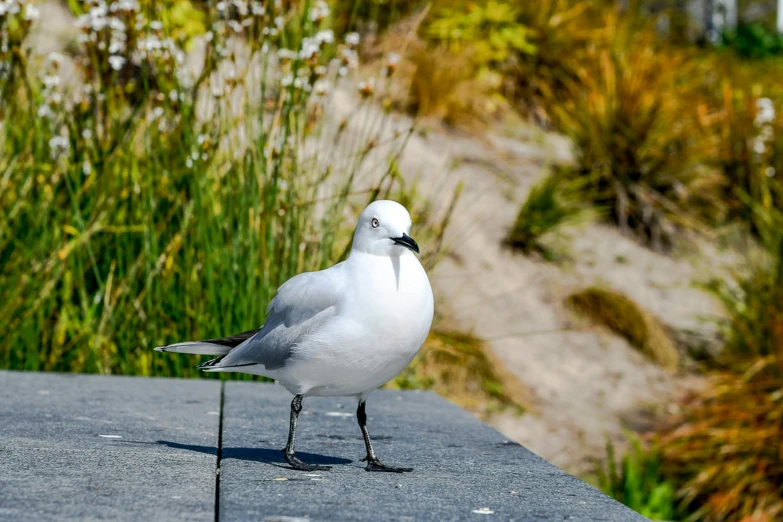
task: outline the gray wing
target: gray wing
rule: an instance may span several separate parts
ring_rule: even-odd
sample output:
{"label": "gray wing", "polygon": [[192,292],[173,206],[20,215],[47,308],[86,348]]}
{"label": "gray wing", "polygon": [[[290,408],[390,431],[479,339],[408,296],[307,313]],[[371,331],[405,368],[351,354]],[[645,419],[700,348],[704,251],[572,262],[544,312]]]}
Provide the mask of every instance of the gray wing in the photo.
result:
{"label": "gray wing", "polygon": [[342,272],[338,264],[326,270],[299,274],[283,284],[267,308],[267,320],[259,332],[236,347],[225,356],[203,365],[205,370],[254,365],[263,365],[266,370],[282,368],[290,357],[292,348],[306,335],[316,330],[335,313],[342,287]]}

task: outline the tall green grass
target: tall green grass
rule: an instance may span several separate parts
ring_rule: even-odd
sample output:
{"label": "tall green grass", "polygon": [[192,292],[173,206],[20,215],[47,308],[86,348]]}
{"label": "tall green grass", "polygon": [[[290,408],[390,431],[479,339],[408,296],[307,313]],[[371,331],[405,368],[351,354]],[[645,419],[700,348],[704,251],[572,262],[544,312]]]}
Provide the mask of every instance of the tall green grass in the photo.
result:
{"label": "tall green grass", "polygon": [[[355,36],[337,44],[328,30],[328,9],[323,2],[301,2],[285,8],[276,3],[217,3],[202,7],[176,2],[93,1],[69,3],[80,34],[63,55],[39,56],[32,50],[30,10],[22,1],[18,12],[0,16],[0,36],[11,42],[0,75],[0,329],[0,368],[189,376],[195,374],[192,357],[155,357],[150,348],[174,341],[218,336],[259,326],[277,286],[300,271],[320,269],[340,259],[347,249],[354,212],[370,199],[386,195],[397,185],[386,159],[398,152],[405,135],[389,139],[385,114],[377,116],[366,99],[343,120],[330,117],[332,94],[341,75],[352,75],[357,62]],[[371,151],[381,144],[387,146],[380,162],[370,166]],[[381,174],[372,182],[361,174],[372,167]]]}
{"label": "tall green grass", "polygon": [[556,255],[552,248],[545,244],[544,238],[567,226],[591,219],[593,213],[577,202],[582,183],[567,178],[561,170],[550,174],[532,186],[528,195],[521,207],[507,238],[508,245],[526,254],[535,252],[540,253],[544,258],[553,259]]}
{"label": "tall green grass", "polygon": [[630,436],[631,448],[621,459],[620,464],[616,461],[614,448],[611,442],[607,442],[607,455],[606,462],[596,467],[596,475],[599,488],[606,493],[644,516],[654,520],[675,520],[676,508],[675,493],[673,483],[666,479],[661,471],[662,458],[660,449],[655,447],[646,448],[638,438]]}

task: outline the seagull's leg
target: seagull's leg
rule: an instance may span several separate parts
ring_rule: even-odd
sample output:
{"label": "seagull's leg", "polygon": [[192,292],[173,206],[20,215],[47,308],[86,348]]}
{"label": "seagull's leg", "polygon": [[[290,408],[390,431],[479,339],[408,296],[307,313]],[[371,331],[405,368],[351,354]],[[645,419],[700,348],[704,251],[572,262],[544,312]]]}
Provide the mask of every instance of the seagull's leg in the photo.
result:
{"label": "seagull's leg", "polygon": [[303,462],[296,457],[294,449],[297,423],[299,414],[302,409],[302,405],[303,395],[297,394],[292,401],[291,408],[289,434],[287,444],[284,450],[285,455],[285,459],[293,469],[304,471],[318,471],[331,469],[331,466],[324,466],[307,464]]}
{"label": "seagull's leg", "polygon": [[357,417],[358,423],[362,432],[367,452],[367,456],[361,460],[369,462],[365,469],[369,471],[400,472],[411,472],[414,468],[398,467],[388,466],[380,462],[373,448],[369,433],[366,426],[366,416],[365,407],[366,401],[360,397],[357,410]]}

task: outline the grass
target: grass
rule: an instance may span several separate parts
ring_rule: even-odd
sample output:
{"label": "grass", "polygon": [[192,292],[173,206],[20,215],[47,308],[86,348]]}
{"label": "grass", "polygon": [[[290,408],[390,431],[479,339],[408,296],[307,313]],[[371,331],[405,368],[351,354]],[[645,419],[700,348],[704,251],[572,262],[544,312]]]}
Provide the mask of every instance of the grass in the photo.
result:
{"label": "grass", "polygon": [[485,414],[510,408],[520,413],[530,408],[530,394],[503,366],[481,340],[469,334],[436,328],[430,335],[416,359],[391,383],[392,387],[404,389],[430,389],[448,398],[463,407],[476,413]]}
{"label": "grass", "polygon": [[556,232],[566,226],[577,223],[587,218],[586,209],[575,202],[578,195],[579,187],[560,172],[556,172],[547,176],[532,187],[518,214],[515,222],[509,233],[508,244],[526,254],[536,252],[548,259],[554,258],[554,252],[541,240],[546,236]]}
{"label": "grass", "polygon": [[667,334],[655,318],[628,297],[618,292],[593,287],[571,294],[567,299],[566,304],[579,313],[587,317],[597,324],[604,326],[622,337],[653,361],[670,371],[676,371],[679,365],[679,353]]}
{"label": "grass", "polygon": [[[361,130],[349,136],[346,122],[329,121],[329,100],[338,76],[355,68],[355,44],[333,42],[318,2],[277,8],[270,4],[265,14],[208,6],[199,10],[211,38],[190,34],[172,21],[178,4],[143,2],[96,15],[107,20],[79,25],[82,36],[63,55],[35,56],[27,42],[31,26],[23,12],[0,19],[0,31],[14,43],[8,55],[11,71],[1,79],[0,178],[0,325],[6,333],[0,343],[0,367],[13,369],[184,376],[197,376],[192,357],[154,357],[151,347],[185,339],[207,338],[255,327],[263,320],[265,306],[280,283],[299,272],[319,269],[338,261],[347,248],[356,208],[397,186],[389,164],[402,145],[404,135],[389,143],[383,132],[386,116],[375,117],[364,101],[350,116]],[[205,48],[195,66],[185,64],[186,49],[198,39]],[[383,142],[390,152],[381,165],[369,165],[370,151]],[[378,185],[363,180],[360,173],[369,169],[386,171]],[[95,7],[88,2],[71,6],[76,16]],[[327,65],[333,55],[342,56],[335,65]]]}
{"label": "grass", "polygon": [[688,513],[686,520],[716,521],[777,520],[783,516],[783,454],[780,447],[780,435],[783,431],[783,290],[783,215],[764,213],[757,222],[766,224],[760,231],[764,250],[749,248],[747,270],[733,273],[733,282],[711,284],[711,291],[723,302],[728,319],[721,323],[727,344],[720,358],[721,369],[707,390],[692,397],[681,406],[681,414],[665,423],[660,435],[664,459],[663,471],[678,484],[678,498],[682,513]]}
{"label": "grass", "polygon": [[[758,237],[764,224],[758,221],[765,213],[783,211],[783,190],[778,173],[783,171],[783,119],[780,114],[783,92],[772,79],[756,73],[751,69],[729,61],[724,65],[725,75],[718,92],[713,95],[718,109],[710,116],[705,115],[714,130],[712,157],[714,166],[721,175],[718,187],[717,213],[718,223],[737,222],[746,224],[752,233]],[[770,63],[769,67],[776,67],[780,64]]]}
{"label": "grass", "polygon": [[600,208],[607,208],[610,219],[624,232],[632,233],[656,250],[662,250],[671,244],[677,228],[689,224],[687,208],[688,189],[698,172],[700,133],[695,114],[685,109],[692,101],[682,78],[688,75],[689,64],[680,54],[657,48],[656,37],[647,27],[641,27],[628,17],[607,15],[606,27],[615,37],[612,45],[587,51],[578,91],[551,110],[556,126],[573,140],[576,163],[572,175],[585,179],[585,196]]}
{"label": "grass", "polygon": [[779,520],[783,513],[783,459],[780,448],[780,434],[783,430],[783,404],[781,400],[781,360],[762,360],[747,372],[739,375],[728,373],[716,377],[710,389],[685,403],[682,414],[671,420],[659,435],[663,453],[663,472],[678,485],[677,497],[680,511],[687,514],[682,520],[711,522],[768,521]]}
{"label": "grass", "polygon": [[596,469],[596,475],[599,489],[644,516],[654,520],[674,520],[676,511],[675,504],[675,492],[673,483],[665,478],[661,471],[662,463],[661,450],[656,447],[645,447],[639,438],[630,435],[631,449],[622,458],[619,465],[616,460],[614,448],[611,442],[607,442],[607,454],[605,463],[598,465]]}

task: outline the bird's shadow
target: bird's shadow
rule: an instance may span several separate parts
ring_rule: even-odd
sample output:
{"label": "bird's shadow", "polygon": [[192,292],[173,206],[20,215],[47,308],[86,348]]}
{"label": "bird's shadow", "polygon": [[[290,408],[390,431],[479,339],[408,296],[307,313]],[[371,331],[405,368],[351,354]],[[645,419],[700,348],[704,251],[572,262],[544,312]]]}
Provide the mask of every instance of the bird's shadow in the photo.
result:
{"label": "bird's shadow", "polygon": [[[285,460],[283,451],[279,448],[243,447],[223,447],[221,453],[221,459],[233,459],[270,464],[278,467],[291,468]],[[304,452],[297,452],[297,456],[308,464],[331,465],[344,465],[354,462],[348,459]],[[159,441],[145,443],[161,445],[175,449],[181,449],[214,455],[218,452],[216,447],[185,444],[170,441],[158,440]]]}

